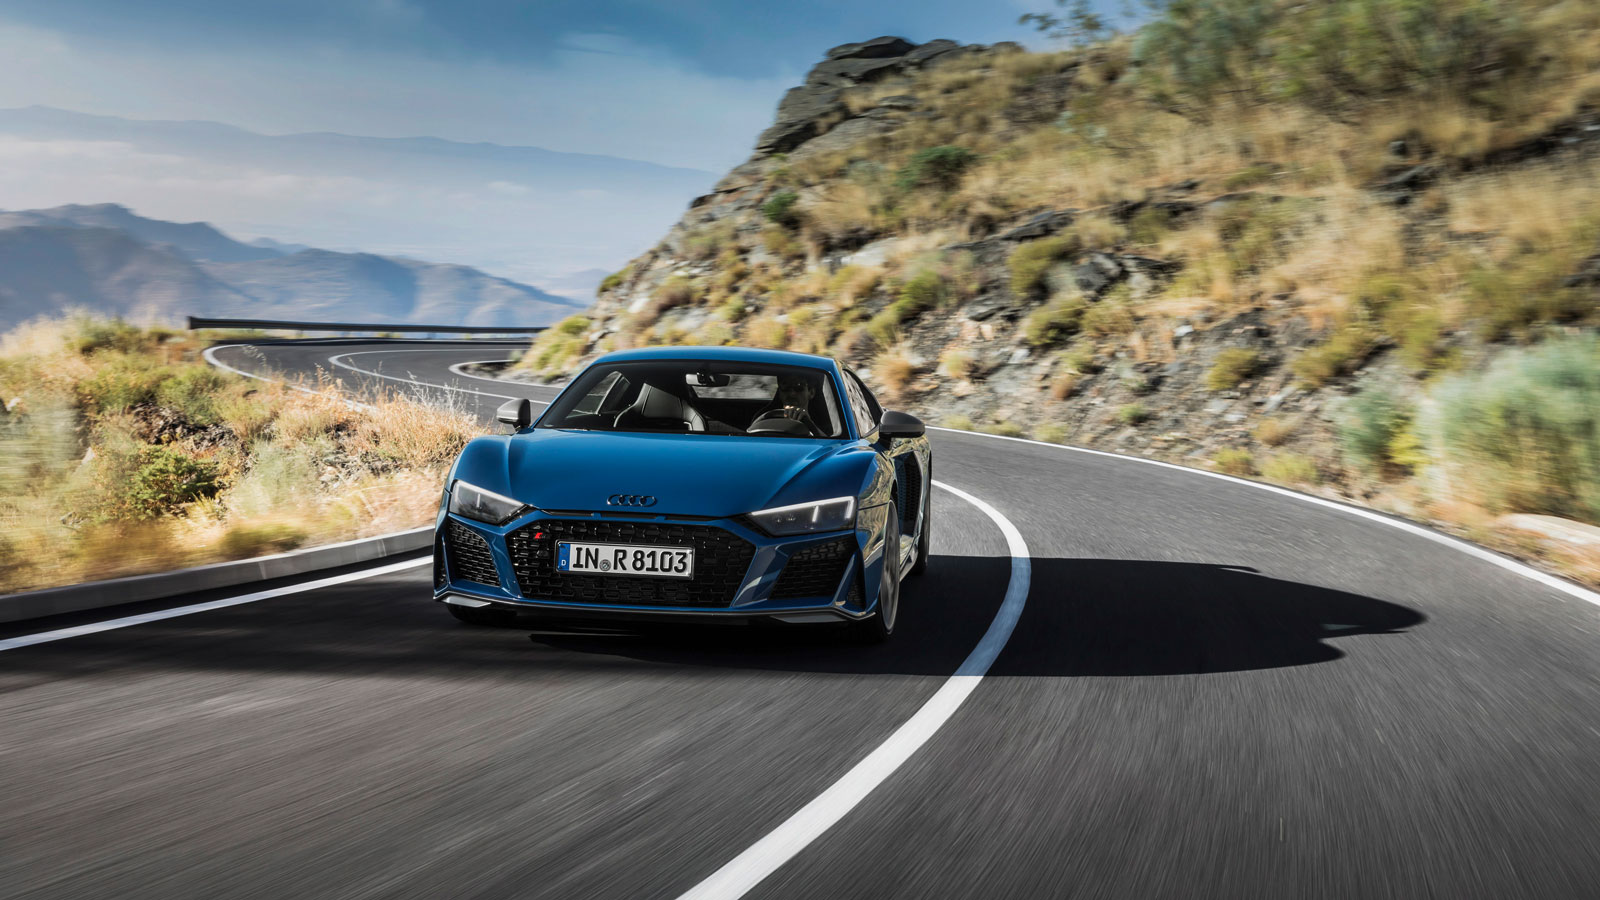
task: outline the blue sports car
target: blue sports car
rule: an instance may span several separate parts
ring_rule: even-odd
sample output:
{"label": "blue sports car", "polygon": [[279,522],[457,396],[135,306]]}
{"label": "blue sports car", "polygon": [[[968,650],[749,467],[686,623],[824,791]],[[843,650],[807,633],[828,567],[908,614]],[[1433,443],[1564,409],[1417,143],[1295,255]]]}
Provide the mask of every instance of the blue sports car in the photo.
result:
{"label": "blue sports car", "polygon": [[897,622],[902,577],[925,569],[930,542],[931,449],[919,419],[884,409],[856,375],[832,359],[797,353],[737,348],[678,347],[609,353],[582,370],[534,422],[528,400],[508,402],[498,414],[516,433],[471,440],[451,468],[436,525],[433,593],[458,619],[475,624],[511,624],[520,612],[577,619],[680,619],[842,623],[868,642],[888,639]]}

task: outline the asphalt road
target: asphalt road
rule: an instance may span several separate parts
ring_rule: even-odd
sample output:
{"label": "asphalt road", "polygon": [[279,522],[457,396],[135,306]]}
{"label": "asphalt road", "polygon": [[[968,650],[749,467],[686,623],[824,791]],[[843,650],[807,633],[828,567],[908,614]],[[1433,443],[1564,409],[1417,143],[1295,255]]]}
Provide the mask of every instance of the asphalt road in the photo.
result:
{"label": "asphalt road", "polygon": [[[991,504],[1026,540],[1032,573],[1022,617],[986,677],[906,762],[751,890],[748,897],[1484,897],[1600,897],[1600,609],[1580,591],[1558,589],[1439,540],[1300,498],[1182,470],[1032,443],[937,431],[935,478]],[[930,571],[907,585],[900,633],[884,648],[841,647],[827,634],[726,630],[589,635],[467,628],[429,601],[426,566],[254,603],[0,653],[0,897],[676,897],[696,886],[833,786],[943,688],[993,620],[1015,570],[999,526],[976,507],[941,489]],[[487,345],[309,342],[217,350],[217,362],[255,373],[334,371],[353,392],[444,384],[463,407],[488,416],[504,394],[549,400],[552,389],[470,379],[448,366],[498,355]],[[0,637],[42,630],[51,623],[19,623]]]}

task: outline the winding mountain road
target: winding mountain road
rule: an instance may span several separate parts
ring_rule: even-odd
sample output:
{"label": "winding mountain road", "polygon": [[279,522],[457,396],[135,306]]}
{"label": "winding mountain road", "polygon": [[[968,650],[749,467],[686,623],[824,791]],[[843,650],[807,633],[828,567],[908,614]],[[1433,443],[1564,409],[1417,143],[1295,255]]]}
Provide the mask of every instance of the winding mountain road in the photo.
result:
{"label": "winding mountain road", "polygon": [[[600,635],[463,627],[429,600],[427,566],[402,567],[235,606],[0,651],[0,898],[421,897],[1103,897],[1108,898],[1597,897],[1600,881],[1600,596],[1410,524],[1280,490],[1108,454],[941,430],[934,434],[937,518],[929,573],[907,583],[900,633],[886,647],[843,647],[827,632],[727,629]],[[555,390],[475,378],[451,367],[506,351],[483,343],[306,341],[216,348],[213,362],[264,378],[329,372],[357,395],[384,388],[443,395],[486,419],[508,395],[548,402]],[[3,640],[95,619],[82,617],[5,626]],[[147,605],[158,609],[242,593],[238,590]]]}

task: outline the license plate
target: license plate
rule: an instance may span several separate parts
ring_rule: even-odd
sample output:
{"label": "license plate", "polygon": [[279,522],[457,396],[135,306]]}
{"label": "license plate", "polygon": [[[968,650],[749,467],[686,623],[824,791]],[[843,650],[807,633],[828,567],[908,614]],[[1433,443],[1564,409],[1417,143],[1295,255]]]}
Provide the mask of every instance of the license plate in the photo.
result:
{"label": "license plate", "polygon": [[557,570],[561,572],[589,574],[693,578],[693,549],[684,547],[578,543],[574,542],[562,542],[557,545]]}

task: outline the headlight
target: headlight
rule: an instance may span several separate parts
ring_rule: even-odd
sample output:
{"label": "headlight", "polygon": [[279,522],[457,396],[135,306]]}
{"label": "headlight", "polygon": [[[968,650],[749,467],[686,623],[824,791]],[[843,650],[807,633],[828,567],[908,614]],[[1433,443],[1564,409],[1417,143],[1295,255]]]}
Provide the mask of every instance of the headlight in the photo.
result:
{"label": "headlight", "polygon": [[855,527],[855,497],[841,497],[816,502],[797,504],[758,511],[750,514],[750,518],[770,535],[779,536],[842,530]]}
{"label": "headlight", "polygon": [[464,517],[494,525],[502,525],[529,509],[528,505],[457,479],[453,484],[450,494],[449,511]]}

